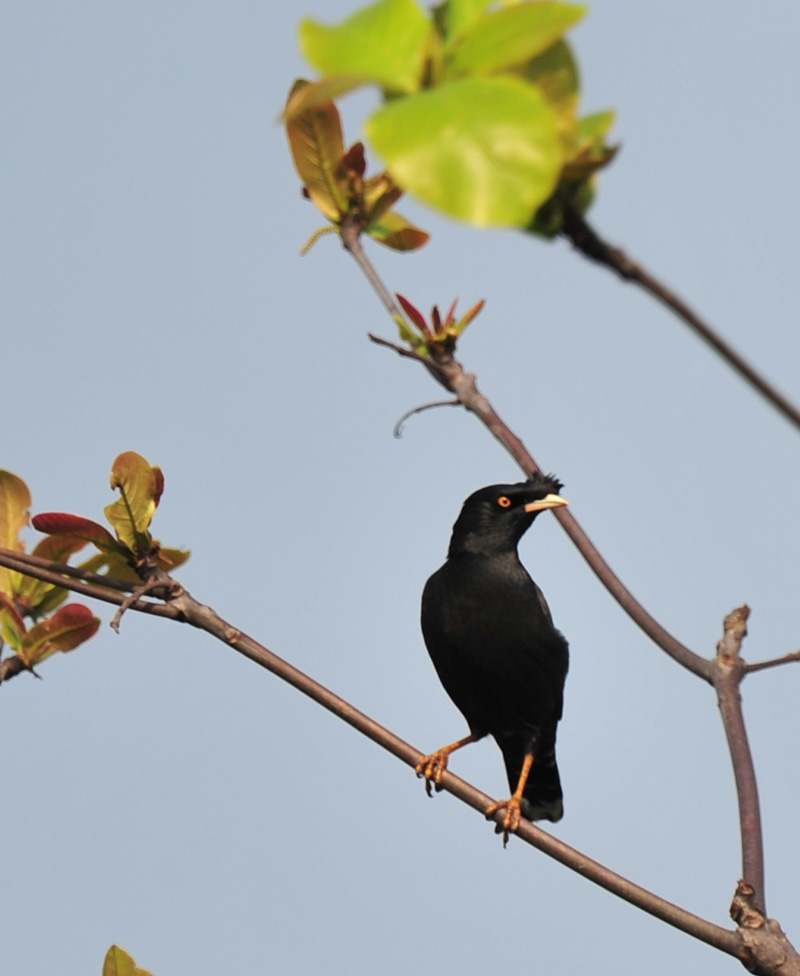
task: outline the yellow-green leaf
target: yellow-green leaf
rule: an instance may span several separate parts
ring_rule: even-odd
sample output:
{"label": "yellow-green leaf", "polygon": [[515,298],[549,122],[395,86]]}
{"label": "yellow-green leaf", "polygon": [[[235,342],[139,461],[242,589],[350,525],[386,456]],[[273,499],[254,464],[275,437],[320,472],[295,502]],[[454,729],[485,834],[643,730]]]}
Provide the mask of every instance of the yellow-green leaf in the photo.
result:
{"label": "yellow-green leaf", "polygon": [[508,70],[525,62],[544,51],[584,16],[585,11],[582,7],[546,0],[529,1],[489,12],[476,20],[472,25],[451,47],[446,46],[445,54],[449,56],[445,72],[445,78],[484,76]]}
{"label": "yellow-green leaf", "polygon": [[0,638],[16,652],[20,650],[26,633],[24,621],[11,602],[4,594],[0,594]]}
{"label": "yellow-green leaf", "polygon": [[[51,612],[67,598],[69,591],[62,587],[27,576],[22,578],[18,598],[34,618],[39,617]],[[62,536],[48,535],[37,544],[32,553],[35,556],[57,562],[66,563],[71,555],[85,547],[87,543],[84,539]]]}
{"label": "yellow-green leaf", "polygon": [[392,178],[403,188],[442,212],[479,226],[526,226],[535,210],[550,196],[563,161],[554,112],[538,89],[513,76],[484,79],[464,79],[391,102],[375,113],[365,125],[370,141],[386,161]]}
{"label": "yellow-green leaf", "polygon": [[[30,493],[24,481],[15,475],[7,471],[0,470],[0,547],[21,552],[25,549],[19,538],[19,532],[27,525],[31,498]],[[14,595],[21,583],[22,575],[0,566],[0,592]]]}
{"label": "yellow-green leaf", "polygon": [[339,25],[331,28],[306,19],[300,25],[300,44],[306,59],[324,75],[352,75],[361,76],[394,92],[411,92],[417,90],[421,83],[428,35],[432,30],[430,20],[414,0],[382,0],[356,13]]}
{"label": "yellow-green leaf", "polygon": [[97,554],[80,563],[77,568],[93,573],[118,579],[123,581],[137,583],[141,582],[137,573],[122,554],[110,551],[104,551]]}
{"label": "yellow-green leaf", "polygon": [[446,41],[450,43],[473,24],[490,4],[492,0],[447,0],[442,6],[442,19]]}
{"label": "yellow-green leaf", "polygon": [[118,946],[114,945],[109,949],[104,961],[102,976],[154,976],[150,972],[136,966],[134,961],[130,955]]}
{"label": "yellow-green leaf", "polygon": [[577,129],[576,112],[579,100],[580,79],[577,64],[568,43],[560,40],[519,68],[520,74],[528,81],[539,87],[556,113],[559,134],[565,147],[571,147],[575,141]]}
{"label": "yellow-green leaf", "polygon": [[[328,219],[335,221],[341,218],[347,208],[346,187],[342,185],[337,173],[344,151],[340,117],[333,101],[329,100],[306,108],[301,113],[294,112],[286,122],[286,130],[295,166],[313,202]],[[302,95],[308,83],[297,82],[289,99],[289,106],[295,93]]]}
{"label": "yellow-green leaf", "polygon": [[428,233],[415,226],[396,212],[388,212],[367,227],[366,233],[380,243],[397,251],[411,251],[419,248],[426,244],[430,237]]}
{"label": "yellow-green leaf", "polygon": [[112,467],[111,487],[120,490],[121,498],[105,508],[105,515],[114,528],[120,541],[139,556],[151,544],[148,530],[163,490],[163,477],[160,468],[151,466],[142,456],[134,452],[127,452],[118,456]]}
{"label": "yellow-green leaf", "polygon": [[159,544],[155,560],[157,567],[166,573],[170,573],[188,560],[191,554],[190,551],[181,550],[170,548],[163,548]]}

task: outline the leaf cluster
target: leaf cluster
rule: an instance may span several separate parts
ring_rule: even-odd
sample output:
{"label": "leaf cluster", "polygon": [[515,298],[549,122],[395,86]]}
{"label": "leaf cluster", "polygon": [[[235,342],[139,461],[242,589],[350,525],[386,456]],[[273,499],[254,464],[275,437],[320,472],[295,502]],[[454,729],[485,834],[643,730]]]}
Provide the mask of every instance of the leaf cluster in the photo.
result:
{"label": "leaf cluster", "polygon": [[117,457],[112,466],[111,487],[120,493],[118,500],[106,507],[104,513],[115,534],[111,534],[103,525],[83,517],[65,513],[41,513],[32,519],[33,527],[53,538],[79,540],[81,547],[91,542],[99,553],[82,564],[81,568],[94,573],[102,573],[123,580],[138,581],[142,567],[148,564],[167,572],[179,566],[189,558],[189,552],[164,547],[151,536],[149,528],[164,489],[164,478],[160,468],[151,466],[142,456],[134,452],[125,452]]}
{"label": "leaf cluster", "polygon": [[395,316],[401,338],[407,342],[418,354],[423,356],[441,350],[453,351],[457,340],[474,318],[478,315],[485,305],[485,300],[480,300],[462,317],[456,321],[455,315],[458,299],[453,301],[444,319],[442,319],[438,306],[433,307],[431,313],[431,325],[428,324],[420,310],[399,293],[397,299],[414,328],[401,316]]}
{"label": "leaf cluster", "polygon": [[[65,589],[0,566],[0,651],[7,644],[29,670],[55,653],[71,651],[92,637],[98,630],[101,621],[85,606],[78,603],[62,606],[69,592]],[[13,552],[25,553],[25,547],[19,536],[28,523],[31,495],[24,481],[8,471],[0,471],[0,546]],[[63,563],[85,544],[73,538],[45,538],[33,549],[33,556]],[[26,620],[35,621],[29,628]]]}
{"label": "leaf cluster", "polygon": [[[33,517],[32,526],[45,534],[32,551],[32,557],[63,564],[91,542],[99,552],[76,567],[87,572],[138,582],[142,568],[148,565],[168,572],[187,560],[190,553],[162,547],[150,534],[149,527],[163,491],[164,481],[162,472],[133,451],[117,456],[112,468],[111,487],[120,492],[118,500],[106,507],[105,512],[114,534],[98,523],[78,516],[62,513],[45,513]],[[0,566],[0,651],[6,643],[29,669],[57,652],[74,650],[98,631],[100,620],[81,604],[64,604],[69,590],[54,584]],[[28,525],[31,495],[24,481],[10,472],[0,471],[0,547],[19,553],[26,552],[19,533]],[[27,619],[34,621],[33,626],[27,627]]]}
{"label": "leaf cluster", "polygon": [[[385,103],[369,117],[365,127],[368,140],[388,165],[387,180],[444,213],[479,226],[515,226],[550,235],[559,231],[559,200],[584,209],[591,203],[593,175],[615,155],[605,141],[614,113],[578,118],[579,73],[565,34],[584,16],[583,7],[547,0],[493,3],[489,0],[447,0],[428,14],[413,0],[380,0],[334,27],[303,20],[299,41],[307,60],[321,72],[321,79],[294,87],[286,109],[287,129],[302,122],[306,133],[313,127],[313,110],[329,112],[335,98],[366,85],[378,86]],[[312,166],[310,147],[289,131],[295,162],[312,198],[330,219],[341,219],[344,175],[331,179],[331,151],[327,167]],[[318,177],[313,191],[308,177]]]}
{"label": "leaf cluster", "polygon": [[[297,80],[292,88],[287,105],[286,129],[296,169],[304,183],[304,193],[331,222],[338,229],[348,220],[377,241],[395,250],[405,251],[419,248],[427,242],[430,236],[390,209],[403,193],[386,171],[366,178],[366,162],[363,143],[358,142],[345,151],[340,116],[333,100],[319,102],[315,100],[302,109],[304,94],[311,86],[307,81]],[[318,231],[307,247],[320,235]]]}

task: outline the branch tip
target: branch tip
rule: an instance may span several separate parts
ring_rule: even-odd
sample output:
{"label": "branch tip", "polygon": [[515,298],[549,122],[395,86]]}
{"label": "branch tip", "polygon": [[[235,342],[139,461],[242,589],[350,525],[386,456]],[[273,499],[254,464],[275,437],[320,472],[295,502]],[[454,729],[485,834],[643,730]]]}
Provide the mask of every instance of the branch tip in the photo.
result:
{"label": "branch tip", "polygon": [[457,398],[452,400],[436,401],[423,404],[409,410],[400,417],[393,430],[393,436],[398,439],[402,438],[403,428],[405,423],[411,416],[433,408],[448,406],[461,406],[461,401]]}

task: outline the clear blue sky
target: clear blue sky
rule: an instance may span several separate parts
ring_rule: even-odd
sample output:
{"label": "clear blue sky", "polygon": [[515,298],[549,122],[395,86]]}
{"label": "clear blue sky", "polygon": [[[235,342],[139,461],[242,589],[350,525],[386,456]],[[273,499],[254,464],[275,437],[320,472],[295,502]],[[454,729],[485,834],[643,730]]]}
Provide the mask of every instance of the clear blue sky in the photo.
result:
{"label": "clear blue sky", "polygon": [[[335,23],[356,8],[347,0],[311,0],[304,6],[259,2],[16,2],[6,9],[2,34],[2,361],[4,416],[0,465],[28,480],[35,508],[101,516],[112,458],[133,449],[164,468],[167,487],[154,529],[164,543],[194,550],[180,578],[195,596],[424,750],[463,734],[465,724],[438,684],[418,631],[418,600],[425,578],[441,563],[461,500],[477,486],[519,478],[514,465],[471,418],[447,409],[412,418],[400,442],[390,432],[403,411],[440,395],[423,370],[367,343],[367,330],[393,335],[376,298],[332,237],[301,259],[297,251],[321,221],[301,198],[277,118],[292,78],[307,72],[295,48],[301,15]],[[186,627],[130,614],[117,637],[105,624],[94,642],[0,689],[4,749],[0,815],[4,824],[2,970],[15,976],[99,973],[106,947],[117,941],[157,976],[198,976],[234,972],[484,976],[489,972],[728,973],[739,964],[639,913],[514,840],[505,851],[483,819],[443,793],[430,801],[411,771],[250,662]],[[800,472],[799,436],[659,307],[559,244],[454,225],[406,201],[400,209],[433,233],[433,243],[414,256],[370,250],[390,286],[423,307],[488,300],[460,347],[463,360],[543,466],[561,476],[577,517],[648,609],[697,652],[712,655],[725,613],[745,601],[754,608],[745,655],[755,661],[799,647],[797,494]],[[797,304],[798,8],[763,11],[746,2],[647,3],[598,4],[572,37],[582,67],[585,109],[617,108],[620,157],[603,178],[593,220],[676,288],[797,400]],[[554,521],[542,517],[521,548],[573,650],[559,747],[567,813],[554,834],[683,906],[722,924],[740,871],[735,796],[713,692],[666,659],[608,598]],[[800,937],[796,800],[800,665],[748,678],[743,690],[764,807],[769,912]],[[457,756],[452,768],[494,796],[506,791],[499,751],[488,741]],[[372,101],[357,96],[346,110],[350,138]]]}

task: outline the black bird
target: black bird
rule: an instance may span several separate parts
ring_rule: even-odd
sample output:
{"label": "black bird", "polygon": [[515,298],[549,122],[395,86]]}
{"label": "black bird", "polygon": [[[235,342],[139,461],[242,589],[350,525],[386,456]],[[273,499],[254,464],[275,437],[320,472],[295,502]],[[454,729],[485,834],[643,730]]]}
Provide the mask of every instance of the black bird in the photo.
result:
{"label": "black bird", "polygon": [[471,734],[423,759],[416,768],[417,774],[425,777],[429,794],[431,781],[439,787],[451,752],[491,734],[503,752],[512,798],[489,807],[487,818],[505,807],[504,838],[517,829],[521,819],[558,821],[563,815],[562,792],[555,756],[556,728],[562,714],[563,689],[568,667],[568,643],[554,626],[544,595],[518,559],[517,545],[540,511],[568,504],[559,494],[561,483],[554,477],[538,473],[525,483],[485,487],[467,498],[453,529],[446,563],[428,579],[422,596],[421,625],[428,651],[445,690],[466,719]]}

